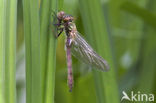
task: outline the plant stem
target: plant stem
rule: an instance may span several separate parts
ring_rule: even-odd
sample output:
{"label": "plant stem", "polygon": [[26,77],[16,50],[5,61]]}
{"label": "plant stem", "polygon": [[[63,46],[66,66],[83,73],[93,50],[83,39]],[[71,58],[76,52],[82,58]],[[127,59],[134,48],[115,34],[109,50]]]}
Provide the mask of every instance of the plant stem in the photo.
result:
{"label": "plant stem", "polygon": [[79,0],[80,2],[81,13],[85,29],[86,34],[88,34],[88,38],[93,47],[97,50],[99,54],[107,60],[109,65],[110,65],[110,71],[104,73],[96,71],[93,72],[94,76],[96,89],[97,95],[97,99],[98,103],[119,103],[119,98],[117,84],[115,79],[116,79],[115,75],[113,59],[112,54],[111,48],[109,34],[108,36],[107,28],[105,24],[106,21],[105,20],[102,12],[102,8],[99,0],[92,0],[92,2],[89,2],[89,0]]}
{"label": "plant stem", "polygon": [[[48,45],[48,50],[47,54],[48,52],[47,64],[47,68],[46,83],[46,94],[45,103],[53,103],[55,102],[54,98],[55,90],[55,77],[56,61],[56,40],[55,35],[57,35],[57,31],[54,25],[56,20],[55,20],[56,18],[53,14],[50,19],[51,24],[52,23],[48,36],[49,40]],[[56,14],[58,5],[57,2],[58,4],[57,0],[52,0],[51,3],[50,7],[52,11],[54,11]]]}
{"label": "plant stem", "polygon": [[50,1],[52,0],[42,0],[41,5],[40,20],[40,34],[41,32],[40,38],[41,36],[40,41],[40,58],[41,72],[42,70],[41,75],[42,79],[41,83],[42,89],[42,103],[45,103],[46,89],[45,90],[46,86],[46,74],[48,70],[47,70],[48,54],[48,44],[49,40],[48,38],[49,36],[48,29],[50,29],[49,27],[50,23],[49,21],[51,13],[50,10],[50,3],[51,5]]}
{"label": "plant stem", "polygon": [[17,0],[7,0],[6,3],[6,13],[5,17],[6,15],[5,24],[6,22],[5,27],[5,103],[16,103],[16,82],[15,78],[16,64],[16,28],[17,12]]}
{"label": "plant stem", "polygon": [[3,79],[4,73],[4,69],[5,71],[4,67],[5,59],[4,60],[5,50],[4,52],[5,49],[4,44],[5,40],[4,36],[5,38],[5,16],[6,18],[5,11],[6,7],[5,6],[5,0],[1,0],[0,3],[0,103],[4,103],[4,94],[3,96],[4,92],[4,88],[3,90],[4,86],[4,77]]}
{"label": "plant stem", "polygon": [[34,1],[29,0],[25,0],[23,1],[24,7],[24,32],[25,36],[26,52],[26,94],[27,92],[26,97],[27,103],[41,103],[42,100],[41,95],[41,69],[39,63],[40,65],[40,29],[39,12],[39,4],[38,0],[32,0]]}

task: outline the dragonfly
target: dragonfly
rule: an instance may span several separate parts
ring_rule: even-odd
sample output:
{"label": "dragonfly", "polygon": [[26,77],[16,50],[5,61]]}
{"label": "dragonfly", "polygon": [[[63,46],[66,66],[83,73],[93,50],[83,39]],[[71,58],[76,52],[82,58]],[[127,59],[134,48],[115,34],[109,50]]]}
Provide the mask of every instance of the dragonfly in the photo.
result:
{"label": "dragonfly", "polygon": [[90,66],[97,68],[99,70],[103,71],[107,71],[109,70],[109,66],[106,60],[105,60],[94,51],[93,49],[81,35],[77,30],[76,26],[74,22],[74,17],[70,15],[65,13],[64,11],[61,11],[56,14],[57,20],[57,24],[54,26],[57,26],[57,29],[59,32],[56,37],[58,38],[63,31],[65,32],[66,36],[66,44],[65,42],[66,52],[67,63],[68,73],[68,78],[67,76],[68,82],[69,90],[71,93],[73,86],[73,81],[72,64],[72,55],[76,57],[78,60],[82,61]]}

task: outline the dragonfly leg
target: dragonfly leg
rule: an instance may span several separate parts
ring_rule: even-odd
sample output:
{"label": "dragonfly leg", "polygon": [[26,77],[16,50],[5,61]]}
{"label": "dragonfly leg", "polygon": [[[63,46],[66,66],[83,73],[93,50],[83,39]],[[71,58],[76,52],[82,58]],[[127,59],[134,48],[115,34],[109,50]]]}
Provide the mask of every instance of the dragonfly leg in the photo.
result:
{"label": "dragonfly leg", "polygon": [[57,17],[57,16],[56,12],[52,10],[52,15],[53,17]]}
{"label": "dragonfly leg", "polygon": [[[56,12],[52,10],[52,15],[55,19],[56,17],[58,21],[61,22],[63,20],[60,20],[57,16]],[[60,24],[60,23],[59,22],[59,24]]]}
{"label": "dragonfly leg", "polygon": [[64,23],[56,23],[55,25],[55,23],[52,25],[59,27],[62,25],[64,25]]}
{"label": "dragonfly leg", "polygon": [[60,31],[57,35],[56,37],[58,38],[61,34],[62,33],[64,28],[59,28],[58,30]]}

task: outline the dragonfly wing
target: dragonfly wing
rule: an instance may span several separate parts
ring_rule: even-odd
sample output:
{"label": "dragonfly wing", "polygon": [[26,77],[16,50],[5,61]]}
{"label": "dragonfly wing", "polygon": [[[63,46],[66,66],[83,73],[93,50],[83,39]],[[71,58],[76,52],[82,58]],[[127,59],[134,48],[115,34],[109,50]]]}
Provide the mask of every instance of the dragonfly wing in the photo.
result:
{"label": "dragonfly wing", "polygon": [[81,61],[82,61],[91,66],[93,66],[100,70],[105,71],[109,70],[109,66],[105,60],[97,54],[87,42],[77,33],[77,34],[72,42],[71,50],[72,54],[73,55]]}

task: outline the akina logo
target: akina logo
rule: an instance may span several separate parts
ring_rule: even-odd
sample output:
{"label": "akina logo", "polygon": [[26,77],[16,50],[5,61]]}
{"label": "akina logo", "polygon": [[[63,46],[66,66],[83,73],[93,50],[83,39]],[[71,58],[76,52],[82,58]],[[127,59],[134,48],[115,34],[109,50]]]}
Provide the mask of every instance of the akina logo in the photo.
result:
{"label": "akina logo", "polygon": [[145,102],[150,101],[150,102],[154,101],[154,94],[144,94],[139,91],[136,93],[135,94],[132,90],[130,95],[128,95],[124,90],[122,93],[123,95],[121,99],[121,101],[125,100],[132,101],[145,101],[143,102],[147,101]]}

